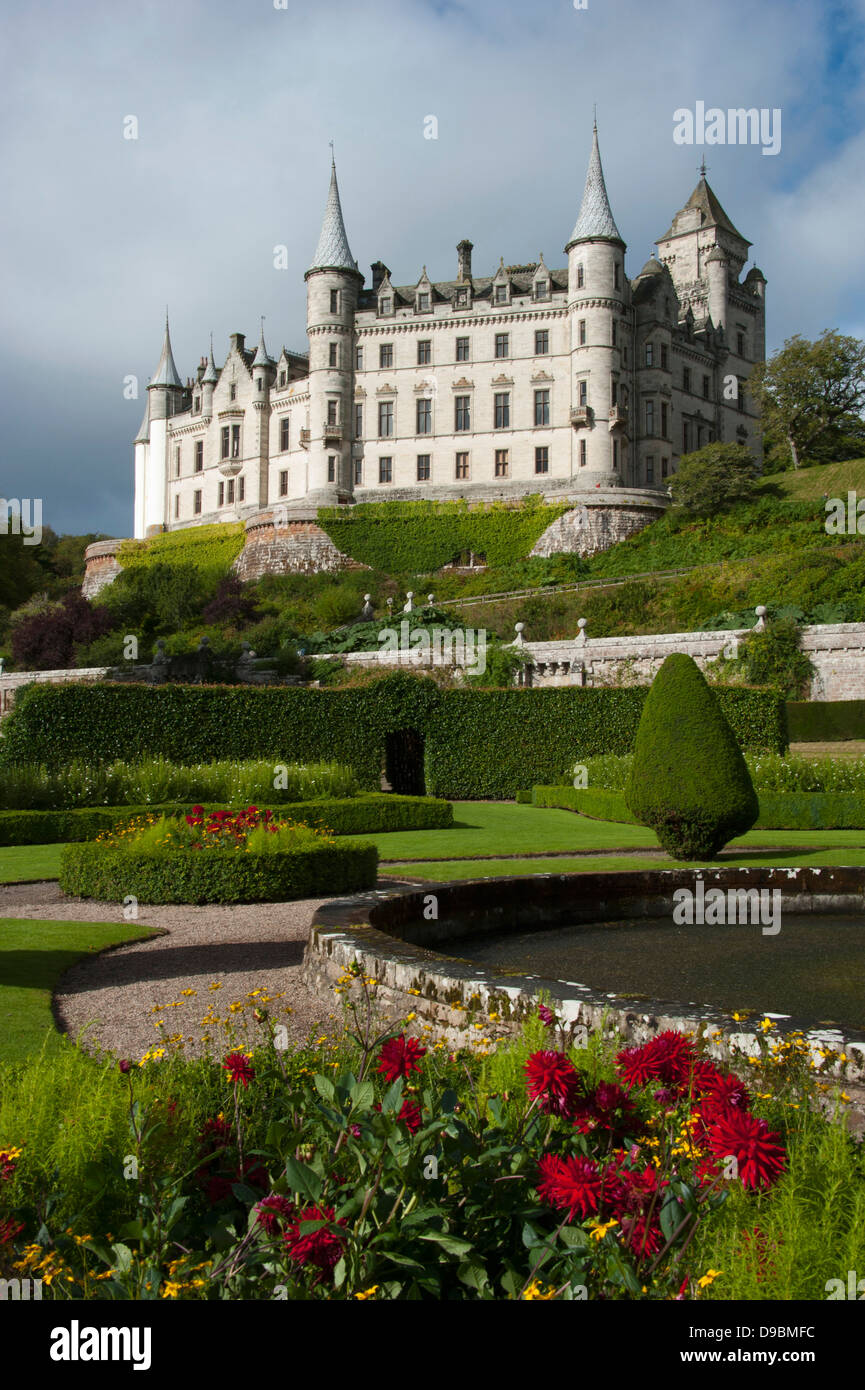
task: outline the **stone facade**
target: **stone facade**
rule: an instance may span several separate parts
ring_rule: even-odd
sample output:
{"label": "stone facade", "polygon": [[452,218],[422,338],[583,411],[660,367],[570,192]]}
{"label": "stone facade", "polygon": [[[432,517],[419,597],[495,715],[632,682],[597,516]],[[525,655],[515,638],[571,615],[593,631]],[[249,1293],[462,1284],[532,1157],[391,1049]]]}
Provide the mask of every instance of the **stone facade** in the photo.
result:
{"label": "stone facade", "polygon": [[316,523],[316,511],[293,510],[290,516],[276,508],[270,512],[258,513],[247,522],[244,548],[233,565],[234,572],[244,582],[269,574],[335,572],[350,569],[368,568],[340,552],[328,536]]}
{"label": "stone facade", "polygon": [[219,370],[211,349],[184,385],[174,363],[168,327],[135,448],[135,536],[226,519],[249,519],[280,504],[313,506],[401,497],[514,497],[549,491],[579,499],[598,490],[635,489],[662,498],[680,456],[714,439],[740,442],[761,453],[755,408],[739,386],[765,351],[764,276],[754,267],[741,279],[750,244],[733,226],[704,177],[658,244],[659,251],[632,280],[624,273],[625,246],[609,208],[595,131],[582,205],[560,269],[539,260],[475,275],[468,240],[460,241],[455,279],[433,281],[424,267],[415,284],[398,285],[382,261],[374,262],[368,286],[348,246],[334,169],[319,246],[306,274],[308,351],[269,355],[262,333],[256,352],[236,332]]}
{"label": "stone facade", "polygon": [[99,591],[111,583],[121,571],[122,567],[116,557],[122,540],[112,540],[93,543],[85,549],[85,574],[81,590],[84,597],[89,599],[94,597]]}

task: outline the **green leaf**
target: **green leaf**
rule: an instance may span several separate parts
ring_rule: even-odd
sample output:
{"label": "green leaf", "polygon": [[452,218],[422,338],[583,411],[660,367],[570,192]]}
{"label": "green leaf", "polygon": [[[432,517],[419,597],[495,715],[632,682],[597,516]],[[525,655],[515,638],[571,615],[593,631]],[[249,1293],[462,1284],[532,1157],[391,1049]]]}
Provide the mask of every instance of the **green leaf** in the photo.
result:
{"label": "green leaf", "polygon": [[287,1158],[285,1164],[286,1177],[293,1191],[298,1192],[307,1197],[312,1203],[318,1203],[321,1191],[321,1182],[319,1176],[309,1165],[293,1158]]}
{"label": "green leaf", "polygon": [[336,1096],[335,1088],[330,1079],[320,1074],[316,1074],[313,1079],[317,1090],[324,1100],[333,1103]]}
{"label": "green leaf", "polygon": [[128,1273],[132,1266],[133,1260],[133,1254],[129,1247],[122,1243],[116,1242],[111,1247],[114,1257],[114,1267],[119,1274],[123,1274]]}
{"label": "green leaf", "polygon": [[589,1248],[590,1240],[586,1232],[581,1227],[566,1226],[558,1233],[562,1244],[569,1248],[583,1250]]}
{"label": "green leaf", "polygon": [[389,1088],[382,1101],[382,1114],[397,1114],[401,1108],[403,1096],[404,1082],[404,1077],[398,1077]]}
{"label": "green leaf", "polygon": [[372,1107],[374,1100],[374,1088],[372,1082],[368,1081],[354,1083],[350,1091],[351,1107],[353,1112],[359,1112],[368,1110]]}
{"label": "green leaf", "polygon": [[346,1262],[344,1257],[341,1257],[335,1266],[333,1274],[334,1286],[337,1289],[341,1287],[346,1277]]}
{"label": "green leaf", "polygon": [[438,1244],[449,1253],[456,1255],[468,1254],[474,1248],[471,1242],[445,1233],[430,1232],[418,1235],[419,1239]]}

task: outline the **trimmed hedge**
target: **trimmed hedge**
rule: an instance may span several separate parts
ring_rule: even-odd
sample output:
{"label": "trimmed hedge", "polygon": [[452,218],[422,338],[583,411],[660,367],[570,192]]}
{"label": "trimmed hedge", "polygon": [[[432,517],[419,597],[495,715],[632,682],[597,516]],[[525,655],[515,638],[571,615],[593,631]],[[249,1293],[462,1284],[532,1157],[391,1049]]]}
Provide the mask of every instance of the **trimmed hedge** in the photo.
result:
{"label": "trimmed hedge", "polygon": [[125,540],[118,549],[117,560],[124,570],[161,564],[176,565],[193,565],[203,573],[214,576],[226,574],[243,549],[245,541],[245,524],[238,522],[187,528],[150,537],[145,540]]}
{"label": "trimmed hedge", "polygon": [[[353,767],[362,788],[378,790],[388,733],[414,728],[424,736],[426,793],[448,799],[509,799],[529,782],[552,783],[579,758],[632,750],[648,688],[440,689],[431,679],[396,671],[359,688],[243,687],[95,683],[89,686],[35,684],[20,694],[4,725],[1,762],[40,762],[57,765],[79,758],[97,762],[161,754],[176,763],[262,756],[285,762],[339,761]],[[775,691],[740,687],[719,690],[718,701],[743,747],[782,752],[787,746],[785,704]]]}
{"label": "trimmed hedge", "polygon": [[[791,793],[759,792],[759,815],[753,829],[865,829],[865,796],[855,793]],[[535,786],[532,792],[533,805],[570,810],[594,819],[617,823],[639,824],[626,807],[623,793],[600,789],[553,786]]]}
{"label": "trimmed hedge", "polygon": [[256,855],[240,851],[194,850],[139,854],[110,844],[66,844],[61,854],[59,886],[66,894],[119,903],[132,896],[142,903],[167,904],[278,902],[373,889],[377,881],[378,852],[374,845],[359,842],[342,845],[322,845],[294,852]]}
{"label": "trimmed hedge", "polygon": [[830,742],[865,739],[865,700],[837,701],[787,702],[789,737],[791,742]]}
{"label": "trimmed hedge", "polygon": [[535,496],[516,506],[499,503],[471,505],[463,499],[439,502],[429,500],[359,504],[353,508],[323,508],[318,510],[318,523],[342,553],[389,574],[430,572],[450,563],[457,554],[466,550],[485,555],[488,565],[503,565],[527,557],[542,533],[568,509],[570,504],[547,504]]}
{"label": "trimmed hedge", "polygon": [[[369,834],[391,831],[449,828],[453,823],[453,809],[449,801],[380,793],[345,799],[335,799],[276,806],[270,808],[289,819],[326,825],[335,835]],[[87,841],[126,822],[133,816],[147,814],[181,815],[189,811],[189,804],[168,803],[156,805],[88,808],[51,811],[0,811],[0,846]],[[204,809],[221,809],[208,803]]]}

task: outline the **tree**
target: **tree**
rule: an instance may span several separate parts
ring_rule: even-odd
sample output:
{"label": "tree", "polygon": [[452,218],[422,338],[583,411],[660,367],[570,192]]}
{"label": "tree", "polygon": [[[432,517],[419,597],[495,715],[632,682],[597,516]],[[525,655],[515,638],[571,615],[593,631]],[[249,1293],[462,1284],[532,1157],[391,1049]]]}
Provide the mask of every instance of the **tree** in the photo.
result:
{"label": "tree", "polygon": [[753,455],[741,444],[714,442],[682,457],[678,470],[670,482],[670,490],[676,504],[695,514],[711,515],[738,501],[747,500],[753,497],[758,483],[757,467]]}
{"label": "tree", "polygon": [[797,335],[786,340],[784,345],[770,360],[755,367],[748,380],[749,391],[761,409],[765,427],[785,440],[794,468],[799,468],[808,456],[814,457],[818,445],[831,430],[851,433],[851,417],[859,421],[865,406],[865,344],[857,338],[827,330],[814,342]]}
{"label": "tree", "polygon": [[751,829],[759,813],[758,801],[742,752],[716,698],[692,657],[676,653],[665,659],[649,691],[637,731],[631,768],[625,794],[626,804],[637,820],[653,828],[663,848],[676,860],[713,859],[727,841]]}

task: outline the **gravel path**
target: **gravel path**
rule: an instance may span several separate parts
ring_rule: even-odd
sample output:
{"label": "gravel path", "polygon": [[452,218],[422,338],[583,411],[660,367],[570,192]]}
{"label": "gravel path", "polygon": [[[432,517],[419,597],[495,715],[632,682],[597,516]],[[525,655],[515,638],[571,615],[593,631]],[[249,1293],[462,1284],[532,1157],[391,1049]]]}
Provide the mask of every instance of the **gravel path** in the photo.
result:
{"label": "gravel path", "polygon": [[[138,1061],[147,1050],[161,1045],[160,1039],[182,1032],[186,1056],[225,1050],[232,1041],[241,1044],[261,1034],[250,1013],[263,996],[249,997],[256,990],[266,992],[266,1005],[275,1022],[285,1024],[290,1042],[303,1043],[314,1028],[317,1036],[341,1032],[341,1018],[333,996],[323,999],[308,992],[299,971],[312,915],[324,898],[285,903],[223,906],[140,906],[137,922],[126,925],[161,929],[164,934],[147,941],[120,947],[79,963],[64,974],[54,1000],[56,1021],[74,1038],[86,1026],[89,1049],[103,1048]],[[124,922],[121,905],[66,897],[54,882],[0,886],[0,917]],[[228,1025],[201,1022],[209,1009]],[[239,1001],[245,1006],[231,1014],[228,1006]]]}

